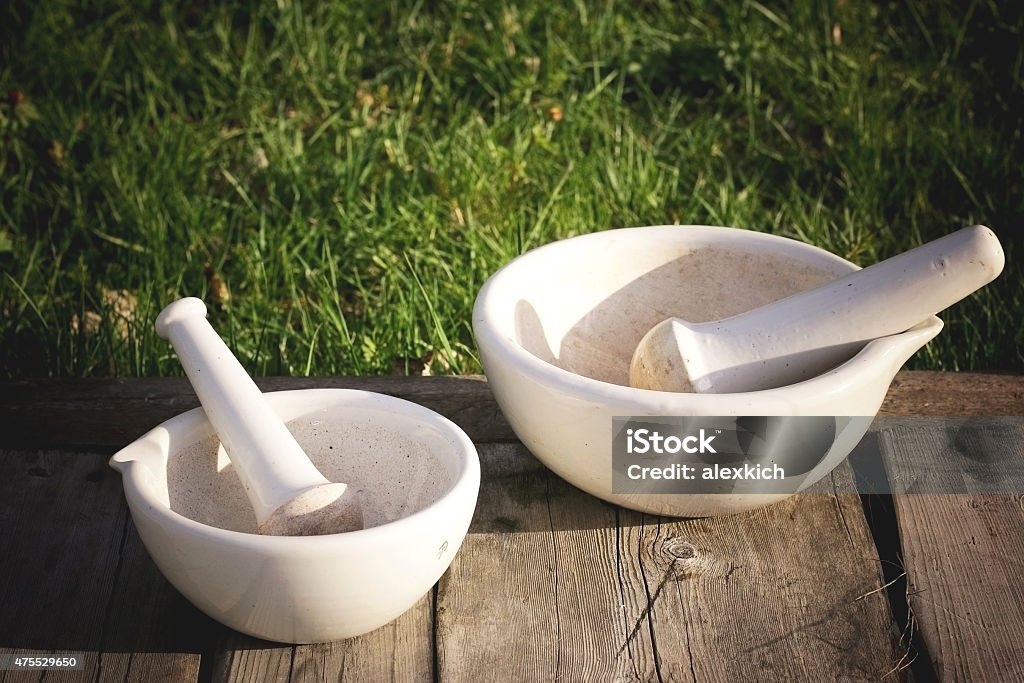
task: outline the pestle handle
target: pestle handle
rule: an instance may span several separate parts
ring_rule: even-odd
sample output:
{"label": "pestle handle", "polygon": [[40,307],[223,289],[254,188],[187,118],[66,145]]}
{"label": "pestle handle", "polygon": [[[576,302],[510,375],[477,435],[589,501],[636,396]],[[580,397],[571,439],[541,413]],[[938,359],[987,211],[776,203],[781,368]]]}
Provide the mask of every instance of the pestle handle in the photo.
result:
{"label": "pestle handle", "polygon": [[208,417],[215,428],[238,474],[261,526],[274,511],[303,492],[330,483],[313,464],[284,424],[270,408],[259,389],[207,320],[207,308],[199,298],[188,297],[172,302],[157,316],[156,329],[159,336],[171,342]]}
{"label": "pestle handle", "polygon": [[960,300],[999,276],[1006,258],[996,236],[987,226],[971,226],[816,288],[722,320],[696,324],[673,318],[656,325],[640,342],[631,365],[631,385],[644,388],[705,393],[724,393],[761,390],[801,381],[832,368],[869,340],[901,333]]}
{"label": "pestle handle", "polygon": [[762,348],[774,352],[787,352],[869,340],[901,332],[959,301],[996,277],[1003,268],[1004,256],[996,236],[988,227],[975,226],[966,228],[821,286],[720,322],[712,326],[728,329],[730,334],[743,337],[772,335]]}

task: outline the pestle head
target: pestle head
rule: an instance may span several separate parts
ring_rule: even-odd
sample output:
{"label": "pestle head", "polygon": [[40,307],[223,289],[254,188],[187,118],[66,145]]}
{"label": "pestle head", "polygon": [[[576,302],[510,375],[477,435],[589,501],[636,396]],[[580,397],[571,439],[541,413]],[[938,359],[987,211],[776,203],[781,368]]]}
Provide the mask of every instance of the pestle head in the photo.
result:
{"label": "pestle head", "polygon": [[290,536],[307,536],[324,535],[359,530],[364,528],[361,508],[356,492],[343,483],[333,483],[314,487],[305,491],[277,508],[257,526],[257,533],[263,535]]}
{"label": "pestle head", "polygon": [[629,380],[630,386],[636,388],[670,392],[693,393],[697,391],[690,381],[689,359],[683,356],[687,344],[678,337],[685,334],[684,324],[679,319],[667,319],[652,328],[642,339],[638,345],[631,360]]}

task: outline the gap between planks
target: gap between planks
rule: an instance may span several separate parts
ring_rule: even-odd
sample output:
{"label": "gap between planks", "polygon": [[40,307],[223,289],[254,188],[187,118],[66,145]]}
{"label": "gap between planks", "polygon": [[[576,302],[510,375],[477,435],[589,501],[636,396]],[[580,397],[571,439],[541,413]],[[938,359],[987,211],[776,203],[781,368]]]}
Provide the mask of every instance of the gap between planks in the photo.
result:
{"label": "gap between planks", "polygon": [[899,662],[888,604],[883,593],[858,599],[882,586],[879,563],[856,495],[806,494],[748,514],[700,520],[669,520],[618,509],[579,491],[546,472],[519,445],[497,445],[485,462],[483,501],[466,542],[439,588],[438,653],[441,680],[468,681],[497,676],[539,680],[704,680],[833,678],[880,679]]}
{"label": "gap between planks", "polygon": [[[1024,589],[1019,581],[1024,571],[1024,493],[981,494],[990,483],[984,475],[993,469],[976,467],[978,460],[1024,462],[1024,420],[975,420],[955,429],[903,426],[881,430],[879,438],[886,465],[895,478],[928,478],[930,472],[940,472],[948,480],[953,473],[950,463],[962,463],[957,481],[947,481],[949,493],[903,493],[892,497],[906,577],[904,598],[932,674],[941,680],[1024,680]],[[928,492],[937,490],[935,481],[928,480]]]}
{"label": "gap between planks", "polygon": [[204,636],[214,625],[175,591],[157,571],[129,520],[119,477],[107,467],[107,455],[46,451],[26,452],[0,451],[0,481],[4,482],[6,494],[0,502],[0,542],[5,559],[0,568],[0,644],[5,652],[85,653],[85,671],[47,672],[2,672],[0,680],[89,680],[194,681],[198,678]]}

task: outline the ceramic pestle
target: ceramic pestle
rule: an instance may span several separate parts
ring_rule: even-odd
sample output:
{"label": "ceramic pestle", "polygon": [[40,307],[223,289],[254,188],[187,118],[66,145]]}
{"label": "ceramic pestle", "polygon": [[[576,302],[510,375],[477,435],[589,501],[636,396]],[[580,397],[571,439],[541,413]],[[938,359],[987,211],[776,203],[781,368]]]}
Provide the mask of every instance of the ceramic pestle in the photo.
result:
{"label": "ceramic pestle", "polygon": [[641,339],[631,360],[630,383],[632,387],[676,392],[731,393],[763,390],[795,383],[826,372],[851,356],[868,341],[905,331],[992,281],[1002,270],[1005,258],[995,233],[981,225],[969,227],[821,286],[719,321],[694,324],[674,317],[656,325]]}
{"label": "ceramic pestle", "polygon": [[200,299],[190,297],[174,301],[160,313],[156,321],[156,333],[170,341],[210,421],[214,427],[243,485],[257,519],[257,533],[272,535],[317,535],[362,529],[362,515],[356,492],[343,483],[332,483],[319,472],[283,423],[266,402],[262,393],[207,320],[207,308]]}

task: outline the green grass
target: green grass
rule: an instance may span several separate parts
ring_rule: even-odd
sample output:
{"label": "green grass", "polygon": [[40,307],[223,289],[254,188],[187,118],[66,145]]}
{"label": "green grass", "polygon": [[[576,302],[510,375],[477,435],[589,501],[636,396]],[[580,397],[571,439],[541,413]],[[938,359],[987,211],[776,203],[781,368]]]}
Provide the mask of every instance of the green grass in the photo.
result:
{"label": "green grass", "polygon": [[[947,330],[911,362],[917,368],[1023,371],[1021,311],[1024,307],[1019,222],[1023,213],[1024,13],[1019,2],[799,3],[552,2],[364,3],[118,3],[14,2],[0,15],[0,92],[10,92],[0,110],[0,370],[5,377],[177,374],[177,361],[151,328],[156,312],[182,294],[207,297],[213,321],[254,374],[356,374],[479,371],[469,319],[476,292],[492,271],[528,248],[597,229],[672,222],[735,225],[797,237],[866,265],[976,221],[995,228],[1008,250],[1008,268],[997,282],[945,314]],[[134,296],[130,316],[120,318],[112,291]],[[218,302],[211,275],[228,285],[231,299]]]}

